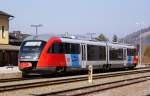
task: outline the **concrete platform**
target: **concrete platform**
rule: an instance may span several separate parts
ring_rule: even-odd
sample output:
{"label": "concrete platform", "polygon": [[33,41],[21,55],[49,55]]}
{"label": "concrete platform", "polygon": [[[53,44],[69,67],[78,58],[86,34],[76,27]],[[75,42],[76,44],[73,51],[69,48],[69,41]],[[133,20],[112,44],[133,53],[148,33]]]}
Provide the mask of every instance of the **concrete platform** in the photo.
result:
{"label": "concrete platform", "polygon": [[[5,79],[9,79],[22,78],[22,73],[18,68],[17,66],[12,66],[14,67],[8,66],[4,66],[6,67],[0,67],[0,80]],[[136,68],[146,67],[147,66],[143,64],[141,65],[137,65]]]}
{"label": "concrete platform", "polygon": [[13,67],[7,66],[4,67],[0,67],[0,80],[5,79],[9,79],[22,78],[22,75],[21,70],[20,72],[17,66],[14,67],[13,65]]}
{"label": "concrete platform", "polygon": [[144,64],[139,65],[139,64],[135,67],[138,68],[149,67]]}

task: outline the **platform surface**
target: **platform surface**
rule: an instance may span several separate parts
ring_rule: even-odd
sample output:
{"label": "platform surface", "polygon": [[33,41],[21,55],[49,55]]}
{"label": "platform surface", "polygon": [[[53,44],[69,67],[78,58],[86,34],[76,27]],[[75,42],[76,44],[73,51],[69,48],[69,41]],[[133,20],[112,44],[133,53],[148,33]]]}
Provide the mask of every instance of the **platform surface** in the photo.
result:
{"label": "platform surface", "polygon": [[144,64],[139,65],[141,64],[139,64],[135,67],[138,68],[142,68],[147,66]]}
{"label": "platform surface", "polygon": [[[12,66],[14,67],[10,66],[3,66],[5,67],[0,67],[0,80],[3,79],[9,79],[18,78],[22,78],[22,74],[20,70],[19,70],[17,66]],[[141,65],[137,65],[136,68],[145,67],[145,65],[143,64]]]}
{"label": "platform surface", "polygon": [[9,67],[11,66],[3,66],[5,67],[0,67],[0,80],[3,79],[9,79],[18,78],[22,78],[22,74],[20,70],[19,70],[17,66]]}

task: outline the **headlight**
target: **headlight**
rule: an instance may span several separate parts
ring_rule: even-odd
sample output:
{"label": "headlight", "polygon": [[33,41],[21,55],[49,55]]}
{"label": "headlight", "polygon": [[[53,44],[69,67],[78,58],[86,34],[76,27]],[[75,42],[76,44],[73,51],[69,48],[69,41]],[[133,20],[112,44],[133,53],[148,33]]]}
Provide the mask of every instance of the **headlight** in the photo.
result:
{"label": "headlight", "polygon": [[34,56],[33,59],[36,60],[38,59],[38,56]]}

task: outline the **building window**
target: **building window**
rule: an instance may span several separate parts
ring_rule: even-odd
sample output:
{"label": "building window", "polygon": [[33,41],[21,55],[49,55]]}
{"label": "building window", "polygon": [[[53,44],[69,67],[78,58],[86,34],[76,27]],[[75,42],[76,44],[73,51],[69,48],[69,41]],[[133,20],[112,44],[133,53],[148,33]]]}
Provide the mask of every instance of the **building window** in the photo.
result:
{"label": "building window", "polygon": [[5,38],[5,33],[4,26],[2,26],[2,38]]}
{"label": "building window", "polygon": [[4,39],[5,37],[5,33],[4,26],[0,26],[0,33],[2,38]]}
{"label": "building window", "polygon": [[2,38],[2,26],[0,26],[0,38]]}

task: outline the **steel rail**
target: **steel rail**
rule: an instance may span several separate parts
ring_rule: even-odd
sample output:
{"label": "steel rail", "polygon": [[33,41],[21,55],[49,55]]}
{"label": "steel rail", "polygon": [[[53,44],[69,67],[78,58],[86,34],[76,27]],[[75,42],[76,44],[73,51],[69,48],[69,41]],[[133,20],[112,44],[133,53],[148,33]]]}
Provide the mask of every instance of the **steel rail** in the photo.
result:
{"label": "steel rail", "polygon": [[149,80],[150,80],[150,77],[148,76],[143,76],[139,77],[130,79],[120,80],[112,82],[111,82],[100,84],[88,86],[78,88],[70,89],[59,91],[47,93],[37,94],[33,94],[31,95],[38,96],[55,96],[53,95],[58,96],[75,96],[86,95],[102,91],[107,90],[113,89],[116,88],[125,86],[138,83],[143,82]]}
{"label": "steel rail", "polygon": [[[42,79],[42,77],[27,77],[25,78],[19,78],[5,79],[0,79],[0,83],[11,82],[20,81],[27,80],[38,79]],[[135,70],[143,69],[147,69],[150,68],[150,67],[143,67],[134,69]],[[58,76],[56,77],[60,77],[62,76]],[[43,78],[47,78],[49,77],[45,77]],[[122,70],[121,72],[123,72]],[[112,70],[112,72],[113,72],[113,71]],[[115,70],[115,72],[116,72],[116,71]],[[118,72],[119,72],[119,71],[118,70]],[[96,74],[97,74],[97,73],[96,72]],[[71,75],[70,74],[70,76],[71,76]],[[54,75],[54,77],[55,77],[55,76]]]}
{"label": "steel rail", "polygon": [[[65,78],[61,79],[61,78],[53,80],[39,81],[33,80],[33,82],[27,83],[23,82],[22,84],[18,83],[18,84],[7,85],[1,86],[0,84],[0,92],[5,91],[17,90],[22,89],[28,88],[39,87],[43,86],[54,85],[68,83],[77,82],[84,81],[88,79],[86,74],[85,76],[73,77],[69,78]],[[98,79],[105,78],[114,77],[126,75],[137,74],[143,73],[150,72],[150,69],[144,69],[140,70],[126,71],[118,72],[110,73],[98,74],[94,74],[93,77],[94,79]]]}

